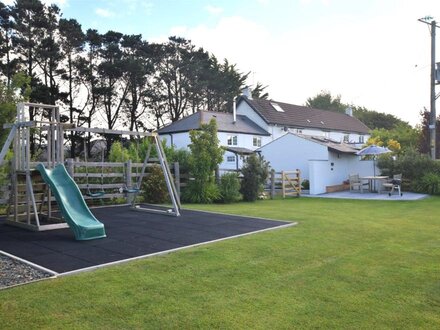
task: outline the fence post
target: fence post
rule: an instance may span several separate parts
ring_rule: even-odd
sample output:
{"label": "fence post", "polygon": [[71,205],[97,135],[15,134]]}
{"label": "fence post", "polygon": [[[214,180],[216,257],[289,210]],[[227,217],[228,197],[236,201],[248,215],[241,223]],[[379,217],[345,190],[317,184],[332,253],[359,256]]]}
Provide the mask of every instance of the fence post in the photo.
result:
{"label": "fence post", "polygon": [[74,159],[70,158],[69,157],[66,161],[67,165],[67,169],[66,167],[68,173],[72,178],[73,180],[74,176]]}
{"label": "fence post", "polygon": [[283,171],[281,171],[282,188],[282,194],[284,200],[285,197],[285,172]]}
{"label": "fence post", "polygon": [[275,195],[275,171],[276,170],[272,169],[270,175],[270,193],[271,199],[274,199]]}
{"label": "fence post", "polygon": [[181,195],[180,186],[180,171],[179,162],[174,162],[174,176],[175,184],[177,191],[177,192],[179,196]]}
{"label": "fence post", "polygon": [[[127,189],[131,189],[132,187],[132,162],[130,158],[124,165],[125,169],[126,178],[124,179],[126,180],[125,183]],[[129,193],[126,194],[127,199],[127,203],[131,204],[132,203],[134,198],[133,194]]]}

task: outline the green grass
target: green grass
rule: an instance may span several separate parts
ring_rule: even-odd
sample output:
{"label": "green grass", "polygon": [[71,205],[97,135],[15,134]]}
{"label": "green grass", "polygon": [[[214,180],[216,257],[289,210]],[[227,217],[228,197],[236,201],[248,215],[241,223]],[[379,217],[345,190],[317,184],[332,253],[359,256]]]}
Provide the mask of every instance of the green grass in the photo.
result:
{"label": "green grass", "polygon": [[414,202],[371,201],[300,198],[228,205],[190,205],[199,209],[295,221],[299,222],[298,226],[253,235],[95,271],[0,291],[0,328],[30,329],[35,328],[119,329],[144,328],[158,329],[179,328],[246,328],[259,329],[314,328],[355,329],[385,328],[432,329],[440,327],[440,198],[435,198]]}

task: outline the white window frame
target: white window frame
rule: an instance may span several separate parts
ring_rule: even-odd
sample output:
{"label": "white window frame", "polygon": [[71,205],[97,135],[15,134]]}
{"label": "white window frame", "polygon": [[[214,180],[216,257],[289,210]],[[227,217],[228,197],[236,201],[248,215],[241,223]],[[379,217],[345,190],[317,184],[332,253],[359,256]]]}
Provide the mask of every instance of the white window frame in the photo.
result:
{"label": "white window frame", "polygon": [[234,155],[230,156],[232,155],[230,155],[226,157],[226,161],[229,162],[235,162],[236,160],[236,156]]}
{"label": "white window frame", "polygon": [[261,147],[262,145],[262,137],[260,136],[253,136],[253,146],[256,147]]}
{"label": "white window frame", "polygon": [[227,138],[227,145],[231,146],[235,146],[238,145],[238,136],[236,135],[228,135]]}

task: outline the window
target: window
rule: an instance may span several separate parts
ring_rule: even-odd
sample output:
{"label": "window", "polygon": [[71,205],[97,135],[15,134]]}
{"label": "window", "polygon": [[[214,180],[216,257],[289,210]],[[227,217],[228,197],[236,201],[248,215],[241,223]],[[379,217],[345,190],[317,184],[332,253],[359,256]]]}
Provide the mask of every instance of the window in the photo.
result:
{"label": "window", "polygon": [[254,136],[253,139],[253,146],[256,147],[261,147],[261,137],[258,137]]}
{"label": "window", "polygon": [[228,135],[227,140],[227,145],[237,145],[237,140],[238,140],[236,135]]}
{"label": "window", "polygon": [[279,112],[284,112],[284,111],[279,104],[275,103],[271,103],[273,102],[270,103],[275,110]]}
{"label": "window", "polygon": [[365,136],[361,135],[359,137],[359,143],[364,143],[364,137]]}
{"label": "window", "polygon": [[343,138],[343,142],[346,143],[350,142],[349,141],[349,134],[345,134]]}
{"label": "window", "polygon": [[235,162],[235,156],[227,156],[227,162]]}

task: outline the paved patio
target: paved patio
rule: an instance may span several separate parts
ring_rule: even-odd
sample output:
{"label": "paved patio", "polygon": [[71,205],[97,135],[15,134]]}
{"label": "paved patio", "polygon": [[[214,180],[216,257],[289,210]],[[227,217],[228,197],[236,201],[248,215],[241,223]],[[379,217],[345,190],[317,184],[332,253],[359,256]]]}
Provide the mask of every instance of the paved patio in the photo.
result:
{"label": "paved patio", "polygon": [[390,196],[386,193],[382,193],[382,194],[366,192],[362,193],[359,192],[341,191],[340,192],[336,192],[317,195],[302,195],[302,197],[319,198],[324,198],[347,199],[370,200],[375,200],[398,201],[409,201],[420,200],[429,197],[429,195],[410,192],[403,192],[403,196],[401,196],[394,194]]}

